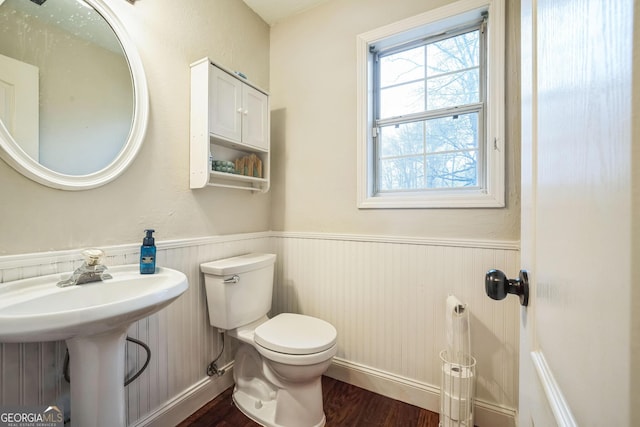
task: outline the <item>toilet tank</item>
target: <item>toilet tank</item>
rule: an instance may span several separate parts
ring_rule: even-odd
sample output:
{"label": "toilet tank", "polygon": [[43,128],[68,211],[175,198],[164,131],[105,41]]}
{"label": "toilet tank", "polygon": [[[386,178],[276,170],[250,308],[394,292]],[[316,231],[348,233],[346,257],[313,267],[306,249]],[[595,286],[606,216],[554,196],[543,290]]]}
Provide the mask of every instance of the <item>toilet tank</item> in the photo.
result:
{"label": "toilet tank", "polygon": [[274,266],[276,258],[275,254],[254,253],[213,261],[201,264],[200,268],[204,275],[207,302],[210,322],[212,326],[226,330],[234,329],[259,319],[267,314],[271,308],[273,288]]}

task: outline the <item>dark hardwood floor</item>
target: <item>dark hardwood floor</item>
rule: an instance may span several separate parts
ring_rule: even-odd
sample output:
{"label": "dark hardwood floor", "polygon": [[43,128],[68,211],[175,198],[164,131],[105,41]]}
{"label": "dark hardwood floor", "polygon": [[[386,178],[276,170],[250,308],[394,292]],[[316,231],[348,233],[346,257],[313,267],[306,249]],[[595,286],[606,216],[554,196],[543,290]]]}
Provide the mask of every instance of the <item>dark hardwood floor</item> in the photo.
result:
{"label": "dark hardwood floor", "polygon": [[[324,376],[322,380],[324,408],[328,427],[438,427],[439,415],[412,405],[385,397],[352,385]],[[231,394],[233,389],[230,388],[181,423],[178,427],[255,427],[259,425],[246,417],[233,405]]]}

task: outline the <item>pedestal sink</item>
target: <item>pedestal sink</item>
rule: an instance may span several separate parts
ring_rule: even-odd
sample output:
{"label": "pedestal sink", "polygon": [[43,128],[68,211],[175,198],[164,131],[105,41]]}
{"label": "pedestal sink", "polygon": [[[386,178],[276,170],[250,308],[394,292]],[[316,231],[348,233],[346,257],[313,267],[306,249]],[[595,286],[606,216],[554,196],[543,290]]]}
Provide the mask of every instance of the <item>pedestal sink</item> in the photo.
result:
{"label": "pedestal sink", "polygon": [[68,278],[72,273],[50,275],[0,284],[0,342],[32,342],[66,340],[70,356],[71,394],[71,425],[81,427],[104,427],[125,426],[125,396],[124,392],[126,331],[132,323],[156,312],[169,304],[184,292],[188,287],[187,277],[179,271],[161,267],[156,269],[156,274],[140,275],[138,265],[113,266],[107,270],[114,278],[101,282],[95,282],[61,288],[56,286],[56,282]]}

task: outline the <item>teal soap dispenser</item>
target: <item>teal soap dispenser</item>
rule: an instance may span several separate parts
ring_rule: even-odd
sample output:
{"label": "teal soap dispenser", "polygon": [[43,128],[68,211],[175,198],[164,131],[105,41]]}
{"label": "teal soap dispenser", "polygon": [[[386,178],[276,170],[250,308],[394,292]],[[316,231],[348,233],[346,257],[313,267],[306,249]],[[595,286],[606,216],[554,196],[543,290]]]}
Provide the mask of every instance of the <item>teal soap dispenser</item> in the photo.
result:
{"label": "teal soap dispenser", "polygon": [[146,234],[143,240],[140,253],[140,274],[155,274],[156,256],[156,251],[155,240],[152,233],[156,230],[150,229],[145,230]]}

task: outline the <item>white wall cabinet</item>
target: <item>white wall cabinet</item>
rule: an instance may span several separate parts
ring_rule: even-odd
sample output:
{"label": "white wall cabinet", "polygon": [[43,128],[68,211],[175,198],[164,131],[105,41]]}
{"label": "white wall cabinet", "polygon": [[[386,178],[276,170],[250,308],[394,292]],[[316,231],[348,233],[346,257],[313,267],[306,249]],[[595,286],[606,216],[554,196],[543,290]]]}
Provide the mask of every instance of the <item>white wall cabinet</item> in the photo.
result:
{"label": "white wall cabinet", "polygon": [[[207,57],[191,65],[191,141],[190,164],[190,188],[201,188],[208,185],[265,192],[269,190],[270,164],[269,113],[269,98],[267,92],[239,77],[234,73],[214,64]],[[262,176],[258,177],[224,172],[212,171],[212,160],[220,160],[231,161],[254,153],[262,163]]]}

